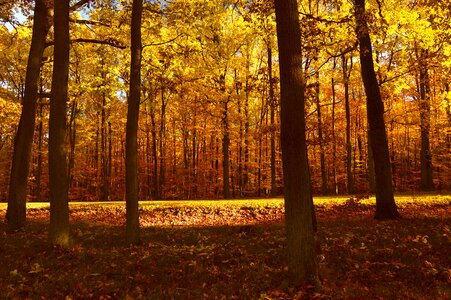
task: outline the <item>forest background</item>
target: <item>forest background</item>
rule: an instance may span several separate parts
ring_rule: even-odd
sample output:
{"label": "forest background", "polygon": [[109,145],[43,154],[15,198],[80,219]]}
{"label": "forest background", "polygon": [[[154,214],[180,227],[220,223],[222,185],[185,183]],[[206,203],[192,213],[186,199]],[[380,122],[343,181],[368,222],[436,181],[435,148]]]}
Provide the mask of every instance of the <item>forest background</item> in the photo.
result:
{"label": "forest background", "polygon": [[[280,141],[278,57],[276,40],[274,10],[264,1],[147,1],[144,6],[142,25],[142,92],[138,135],[140,199],[189,199],[275,196],[283,193]],[[374,48],[373,56],[384,104],[392,173],[396,192],[427,190],[447,191],[450,187],[451,111],[450,4],[445,1],[368,1],[367,16]],[[69,198],[76,201],[123,200],[125,196],[125,131],[130,60],[129,41],[131,5],[128,1],[92,1],[71,13],[71,34],[67,138]],[[368,145],[365,96],[361,80],[352,3],[348,1],[299,1],[306,83],[306,116],[308,152],[314,194],[368,194],[374,189],[372,160]],[[0,200],[6,203],[15,135],[20,117],[31,34],[33,2],[7,2],[1,5],[0,53]],[[48,199],[48,124],[53,52],[53,32],[50,28],[40,73],[37,121],[33,144],[28,201],[44,201]]]}

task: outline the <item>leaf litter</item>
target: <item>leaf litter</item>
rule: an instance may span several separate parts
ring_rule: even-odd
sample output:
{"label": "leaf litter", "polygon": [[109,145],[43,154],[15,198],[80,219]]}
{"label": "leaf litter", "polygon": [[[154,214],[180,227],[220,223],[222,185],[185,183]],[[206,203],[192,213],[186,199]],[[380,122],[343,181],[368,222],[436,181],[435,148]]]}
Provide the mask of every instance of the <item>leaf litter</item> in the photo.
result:
{"label": "leaf litter", "polygon": [[353,202],[336,205],[319,205],[316,209],[318,220],[318,257],[322,289],[317,291],[312,286],[294,287],[289,285],[286,273],[283,205],[205,206],[184,206],[144,207],[140,209],[141,236],[142,244],[135,246],[127,245],[124,238],[125,210],[122,206],[87,206],[71,209],[71,226],[75,244],[68,249],[55,248],[46,243],[49,213],[47,208],[29,209],[27,230],[11,234],[6,234],[5,210],[0,210],[0,254],[2,261],[0,268],[0,284],[3,294],[0,298],[59,299],[241,299],[380,299],[393,298],[422,299],[449,299],[451,285],[450,242],[450,205],[415,202],[403,204],[400,209],[403,220],[379,222],[373,219],[374,206]]}

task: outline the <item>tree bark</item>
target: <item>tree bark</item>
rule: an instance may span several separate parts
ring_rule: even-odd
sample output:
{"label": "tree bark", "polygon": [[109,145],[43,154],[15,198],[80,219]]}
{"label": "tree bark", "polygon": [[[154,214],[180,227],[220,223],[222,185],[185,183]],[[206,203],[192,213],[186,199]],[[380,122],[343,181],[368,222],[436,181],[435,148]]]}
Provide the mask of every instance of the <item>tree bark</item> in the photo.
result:
{"label": "tree bark", "polygon": [[35,3],[32,38],[27,65],[25,84],[25,89],[23,101],[22,111],[17,132],[15,138],[10,180],[7,213],[8,229],[14,231],[23,228],[26,223],[26,203],[27,185],[30,162],[32,144],[35,127],[35,119],[37,107],[38,88],[38,84],[43,53],[45,46],[45,41],[49,28],[49,20],[48,9],[44,0],[36,0]]}
{"label": "tree bark", "polygon": [[355,5],[356,31],[360,48],[359,50],[360,54],[361,70],[367,101],[367,115],[369,126],[369,132],[370,144],[372,148],[375,169],[376,189],[376,209],[375,218],[380,220],[385,219],[394,219],[400,217],[394,200],[392,180],[392,175],[390,167],[388,144],[384,120],[384,108],[374,68],[372,56],[372,47],[368,28],[365,17],[365,0],[355,0]]}
{"label": "tree bark", "polygon": [[53,244],[65,247],[69,246],[70,242],[69,218],[67,177],[66,170],[66,120],[67,114],[66,107],[68,95],[69,53],[69,0],[54,0],[54,62],[52,78],[49,127],[49,172],[50,194],[50,216],[49,241]]}
{"label": "tree bark", "polygon": [[141,0],[134,0],[132,6],[131,37],[131,54],[130,77],[130,92],[128,102],[126,133],[126,238],[128,243],[136,244],[140,241],[138,199],[138,155],[137,136],[140,98],[141,84],[141,60],[142,50],[141,31],[142,9],[143,5]]}
{"label": "tree bark", "polygon": [[318,268],[316,260],[314,231],[313,230],[313,206],[311,192],[305,130],[304,103],[304,82],[302,70],[301,37],[299,22],[297,0],[275,0],[275,5],[280,66],[281,90],[281,138],[283,169],[285,188],[285,211],[288,257],[289,277],[293,284],[298,284],[308,282],[318,284]]}

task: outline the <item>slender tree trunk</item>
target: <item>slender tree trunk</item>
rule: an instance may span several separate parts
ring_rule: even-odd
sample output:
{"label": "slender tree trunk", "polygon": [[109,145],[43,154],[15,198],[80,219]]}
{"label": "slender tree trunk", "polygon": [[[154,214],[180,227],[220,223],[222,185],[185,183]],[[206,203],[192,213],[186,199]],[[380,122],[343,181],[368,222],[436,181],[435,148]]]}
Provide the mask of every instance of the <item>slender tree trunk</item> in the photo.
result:
{"label": "slender tree trunk", "polygon": [[166,105],[167,105],[164,93],[164,89],[162,86],[161,93],[161,102],[162,100],[161,109],[161,118],[159,135],[159,139],[160,145],[159,144],[160,157],[160,161],[159,182],[158,180],[159,186],[159,195],[162,200],[164,197],[165,178],[166,172],[166,165],[165,161],[166,151],[165,141],[166,137]]}
{"label": "slender tree trunk", "polygon": [[70,116],[69,121],[69,133],[70,149],[68,162],[69,162],[68,170],[67,174],[68,184],[69,189],[72,185],[73,178],[72,171],[74,167],[75,159],[75,154],[76,132],[76,119],[77,103],[76,99],[74,99],[72,104]]}
{"label": "slender tree trunk", "polygon": [[36,176],[36,201],[39,202],[41,201],[41,188],[42,166],[43,144],[43,108],[42,97],[39,102],[39,114],[38,135],[38,152]]}
{"label": "slender tree trunk", "polygon": [[153,106],[151,106],[150,111],[151,122],[152,128],[152,143],[153,165],[153,199],[160,199],[159,186],[158,165],[158,156],[157,143],[156,120],[155,111]]}
{"label": "slender tree trunk", "polygon": [[331,81],[332,89],[332,136],[333,148],[332,152],[333,158],[332,166],[333,170],[333,193],[338,194],[337,174],[336,165],[336,145],[335,124],[335,103],[336,99],[335,90],[335,84],[334,79],[333,77]]}
{"label": "slender tree trunk", "polygon": [[140,241],[139,216],[139,212],[138,208],[139,204],[138,194],[139,190],[138,175],[138,151],[137,138],[139,111],[141,84],[141,57],[142,51],[141,30],[142,8],[143,7],[142,0],[134,0],[132,6],[131,37],[131,53],[130,76],[130,93],[128,101],[128,106],[126,132],[126,238],[128,243],[136,244]]}
{"label": "slender tree trunk", "polygon": [[369,126],[369,136],[370,136],[375,168],[376,188],[376,208],[375,219],[394,219],[400,217],[394,200],[391,169],[390,170],[389,152],[384,120],[384,108],[380,93],[379,87],[374,69],[371,41],[365,16],[365,0],[355,0],[356,31],[358,38],[360,49],[361,72],[366,94],[367,102],[367,115]]}
{"label": "slender tree trunk", "polygon": [[224,112],[222,121],[223,125],[223,141],[222,145],[223,155],[223,195],[224,199],[230,199],[230,178],[229,159],[230,161],[229,154],[229,144],[230,144],[228,128],[228,99],[224,104]]}
{"label": "slender tree trunk", "polygon": [[352,66],[352,63],[350,68],[348,71],[348,59],[342,54],[342,61],[343,67],[342,65],[344,87],[345,93],[345,101],[346,123],[346,158],[347,180],[347,190],[348,194],[354,194],[354,186],[352,170],[352,155],[351,132],[351,124],[349,96],[349,78]]}
{"label": "slender tree trunk", "polygon": [[[100,132],[101,134],[101,157],[102,179],[102,201],[108,201],[110,198],[110,180],[108,174],[108,154],[107,150],[108,138],[107,117],[106,108],[107,103],[106,102],[106,96],[103,92],[102,97],[101,120]],[[104,77],[106,76],[101,76]]]}
{"label": "slender tree trunk", "polygon": [[50,216],[49,241],[53,244],[67,247],[70,243],[69,213],[68,200],[68,193],[66,167],[66,118],[67,114],[66,107],[68,95],[69,53],[69,0],[54,0],[54,62],[52,80],[49,127],[49,166],[50,200]]}
{"label": "slender tree trunk", "polygon": [[272,70],[272,50],[269,44],[267,48],[268,62],[268,82],[269,86],[270,120],[271,135],[270,138],[270,151],[271,159],[270,157],[271,165],[271,197],[276,197],[277,193],[276,178],[276,155],[275,136],[276,132],[275,131],[275,111],[276,105],[275,101],[273,81]]}
{"label": "slender tree trunk", "polygon": [[320,148],[320,155],[321,175],[321,179],[322,195],[326,195],[328,193],[327,180],[327,175],[325,163],[325,154],[323,134],[323,127],[321,114],[320,95],[319,71],[317,69],[316,73],[316,77],[315,94],[317,110],[318,133],[319,144]]}
{"label": "slender tree trunk", "polygon": [[281,141],[283,161],[283,168],[285,187],[285,211],[289,275],[293,284],[308,282],[318,284],[318,268],[316,260],[313,215],[313,208],[306,142],[304,108],[304,82],[302,70],[301,37],[299,22],[297,0],[275,0],[275,6],[279,52],[281,87]]}
{"label": "slender tree trunk", "polygon": [[420,74],[419,78],[420,88],[420,118],[421,140],[420,160],[421,178],[421,190],[426,191],[430,191],[434,190],[433,176],[432,172],[433,168],[432,163],[432,156],[430,148],[430,88],[429,75],[427,61],[427,50],[420,50],[421,54],[419,55],[420,65]]}
{"label": "slender tree trunk", "polygon": [[31,151],[35,126],[35,121],[37,102],[38,84],[43,53],[45,46],[45,41],[49,28],[49,22],[48,9],[44,0],[36,0],[35,5],[32,38],[27,65],[22,111],[17,132],[15,138],[9,188],[8,205],[6,217],[8,222],[8,229],[13,231],[20,229],[26,225],[26,205],[27,183],[30,163]]}

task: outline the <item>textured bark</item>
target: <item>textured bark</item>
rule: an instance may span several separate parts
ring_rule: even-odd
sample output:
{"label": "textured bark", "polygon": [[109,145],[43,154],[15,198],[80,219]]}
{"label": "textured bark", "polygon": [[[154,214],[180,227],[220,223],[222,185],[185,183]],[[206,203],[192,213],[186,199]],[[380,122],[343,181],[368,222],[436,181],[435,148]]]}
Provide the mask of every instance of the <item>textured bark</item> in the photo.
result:
{"label": "textured bark", "polygon": [[302,68],[301,41],[297,2],[296,0],[275,0],[275,5],[280,66],[281,90],[281,138],[283,169],[285,192],[285,212],[289,276],[293,284],[297,284],[309,282],[314,284],[318,283],[318,269],[316,259],[312,212],[313,212],[305,132],[304,101],[304,86]]}
{"label": "textured bark", "polygon": [[137,136],[140,98],[141,84],[141,64],[142,46],[141,35],[142,5],[142,0],[134,0],[132,6],[131,37],[131,54],[130,77],[130,92],[128,100],[128,106],[126,132],[126,238],[128,243],[137,244],[140,240],[139,233],[138,186],[138,153]]}
{"label": "textured bark", "polygon": [[370,37],[365,17],[365,0],[355,0],[356,32],[358,36],[362,78],[364,84],[367,101],[367,115],[369,126],[369,131],[370,145],[372,149],[375,169],[376,189],[376,208],[375,219],[394,219],[399,217],[393,194],[392,176],[390,166],[388,145],[384,119],[384,108],[375,72],[372,56],[372,49]]}
{"label": "textured bark", "polygon": [[69,223],[68,195],[66,167],[66,117],[67,113],[66,108],[68,93],[69,55],[69,0],[54,0],[54,38],[55,42],[54,51],[54,61],[50,105],[49,130],[49,173],[50,195],[50,216],[49,241],[53,244],[66,247],[70,244]]}
{"label": "textured bark", "polygon": [[44,0],[36,0],[35,5],[32,38],[27,65],[25,84],[25,88],[21,115],[17,132],[15,138],[12,165],[10,178],[8,202],[7,216],[8,226],[9,230],[14,231],[24,227],[26,223],[26,205],[27,183],[30,163],[31,151],[35,126],[35,119],[37,107],[38,88],[38,84],[43,53],[45,46],[45,41],[49,28],[49,23],[48,9]]}

